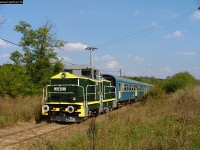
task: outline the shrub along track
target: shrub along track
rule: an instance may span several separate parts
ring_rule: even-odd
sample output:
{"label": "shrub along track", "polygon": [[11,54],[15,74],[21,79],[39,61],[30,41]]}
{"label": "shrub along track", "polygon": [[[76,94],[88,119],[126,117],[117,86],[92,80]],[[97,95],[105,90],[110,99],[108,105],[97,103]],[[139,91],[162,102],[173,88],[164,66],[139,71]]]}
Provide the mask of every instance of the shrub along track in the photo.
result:
{"label": "shrub along track", "polygon": [[58,134],[55,132],[62,132],[71,128],[74,128],[78,125],[76,124],[70,124],[72,125],[66,124],[64,125],[52,123],[53,124],[36,124],[29,128],[20,130],[19,131],[13,132],[6,134],[4,133],[3,135],[0,131],[0,149],[22,149],[24,148],[20,146],[22,145],[23,147],[23,144],[28,143],[32,141],[36,141],[40,139],[40,140],[45,139],[47,136],[56,135]]}

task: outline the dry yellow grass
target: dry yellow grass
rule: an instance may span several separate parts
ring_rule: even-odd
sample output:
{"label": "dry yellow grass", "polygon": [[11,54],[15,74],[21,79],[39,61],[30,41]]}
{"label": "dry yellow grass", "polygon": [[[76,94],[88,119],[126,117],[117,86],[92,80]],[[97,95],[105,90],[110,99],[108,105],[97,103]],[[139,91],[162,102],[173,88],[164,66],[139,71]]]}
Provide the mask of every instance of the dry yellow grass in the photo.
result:
{"label": "dry yellow grass", "polygon": [[23,97],[21,96],[16,98],[4,97],[0,97],[0,104],[1,102],[0,109],[0,127],[2,128],[8,126],[16,125],[17,122],[25,122],[34,120],[39,118],[41,107],[41,96],[27,97]]}
{"label": "dry yellow grass", "polygon": [[146,101],[145,105],[129,105],[118,110],[113,113],[108,113],[104,115],[104,119],[97,123],[95,125],[97,129],[93,140],[88,135],[88,131],[81,132],[76,134],[70,138],[66,138],[65,140],[53,140],[51,139],[45,147],[45,149],[64,149],[68,150],[81,149],[86,150],[90,149],[103,150],[101,149],[108,150],[112,149],[115,150],[138,150],[161,149],[173,150],[182,149],[190,150],[191,149],[200,149],[200,103],[200,89],[199,85],[194,87],[188,87],[187,89],[179,91],[162,99],[152,99]]}

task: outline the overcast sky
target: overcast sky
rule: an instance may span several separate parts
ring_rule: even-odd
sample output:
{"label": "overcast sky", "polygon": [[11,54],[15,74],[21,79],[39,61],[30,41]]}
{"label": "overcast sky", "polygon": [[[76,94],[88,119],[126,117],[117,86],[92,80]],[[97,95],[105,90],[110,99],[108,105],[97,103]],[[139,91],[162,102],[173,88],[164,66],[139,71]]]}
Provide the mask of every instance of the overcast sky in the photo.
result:
{"label": "overcast sky", "polygon": [[[93,64],[99,69],[103,71],[114,71],[109,73],[120,74],[116,71],[122,70],[122,75],[131,76],[153,76],[159,78],[165,78],[179,72],[187,71],[200,80],[200,11],[197,10],[200,6],[200,0],[110,0],[24,0],[24,4],[13,5],[7,4],[0,4],[0,22],[5,21],[0,27],[0,38],[2,38],[18,44],[22,35],[13,30],[15,26],[21,21],[29,22],[35,30],[49,20],[55,25],[56,38],[63,40],[67,42],[61,50],[56,50],[59,58],[63,58],[67,62],[75,64],[89,64],[89,51],[83,50],[88,46],[93,46],[99,48],[93,52]],[[10,53],[15,50],[23,51],[21,48],[0,40],[0,64],[11,62],[9,59]]]}

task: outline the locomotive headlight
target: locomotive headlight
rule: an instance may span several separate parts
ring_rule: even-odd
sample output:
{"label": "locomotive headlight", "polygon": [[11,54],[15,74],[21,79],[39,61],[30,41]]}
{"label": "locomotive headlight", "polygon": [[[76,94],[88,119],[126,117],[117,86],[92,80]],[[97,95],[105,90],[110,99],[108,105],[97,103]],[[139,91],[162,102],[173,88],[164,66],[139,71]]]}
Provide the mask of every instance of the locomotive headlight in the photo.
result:
{"label": "locomotive headlight", "polygon": [[49,110],[49,106],[47,105],[45,105],[43,106],[44,112],[48,112]]}
{"label": "locomotive headlight", "polygon": [[76,98],[77,97],[73,97],[72,101],[73,99],[75,102]]}
{"label": "locomotive headlight", "polygon": [[69,113],[73,113],[74,111],[74,107],[72,106],[68,106],[67,109]]}

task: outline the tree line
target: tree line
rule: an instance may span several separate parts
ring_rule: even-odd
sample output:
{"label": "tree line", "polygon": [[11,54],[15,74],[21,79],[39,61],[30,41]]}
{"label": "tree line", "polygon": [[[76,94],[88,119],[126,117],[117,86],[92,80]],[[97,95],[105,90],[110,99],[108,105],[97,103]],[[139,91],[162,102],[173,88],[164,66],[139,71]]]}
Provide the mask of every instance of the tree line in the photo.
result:
{"label": "tree line", "polygon": [[188,86],[190,86],[198,83],[198,82],[189,72],[185,71],[186,72],[181,72],[177,73],[170,77],[169,75],[166,79],[157,79],[153,77],[129,77],[132,79],[139,81],[148,83],[153,85],[161,89],[166,93],[170,93],[175,92],[178,90],[186,88]]}

